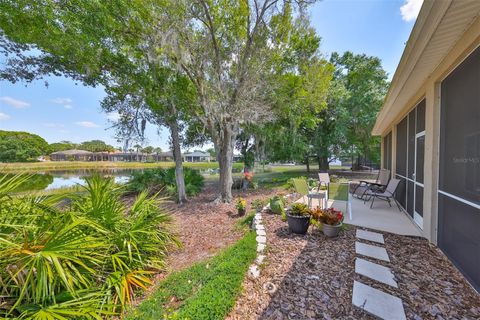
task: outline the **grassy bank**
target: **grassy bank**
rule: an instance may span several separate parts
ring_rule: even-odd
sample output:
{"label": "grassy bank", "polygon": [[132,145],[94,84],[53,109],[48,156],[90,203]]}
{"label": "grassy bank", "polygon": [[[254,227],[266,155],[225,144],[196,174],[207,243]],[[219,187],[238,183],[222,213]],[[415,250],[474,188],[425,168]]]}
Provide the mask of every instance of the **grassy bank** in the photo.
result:
{"label": "grassy bank", "polygon": [[241,240],[210,260],[196,264],[189,268],[172,274],[162,281],[151,296],[128,314],[127,319],[140,319],[145,320],[152,319],[224,319],[232,308],[241,289],[241,285],[250,264],[256,256],[255,232],[248,232]]}
{"label": "grassy bank", "polygon": [[[0,172],[12,172],[25,171],[29,172],[43,170],[48,171],[70,169],[72,170],[77,169],[106,169],[123,168],[127,169],[130,168],[134,169],[139,168],[167,168],[175,166],[174,162],[161,162],[151,163],[129,162],[92,162],[70,161],[50,161],[46,162],[15,163],[0,163]],[[218,168],[218,162],[186,163],[185,161],[184,166],[200,169]],[[235,163],[234,168],[242,168],[244,164],[240,163]]]}

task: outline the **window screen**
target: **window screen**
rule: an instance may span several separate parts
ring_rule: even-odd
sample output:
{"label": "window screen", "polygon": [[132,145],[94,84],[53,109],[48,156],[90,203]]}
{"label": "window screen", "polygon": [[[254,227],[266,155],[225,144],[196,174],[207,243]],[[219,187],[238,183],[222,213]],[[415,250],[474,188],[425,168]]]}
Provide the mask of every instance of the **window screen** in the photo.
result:
{"label": "window screen", "polygon": [[415,158],[415,123],[416,119],[415,114],[416,108],[409,113],[408,118],[408,163],[407,168],[408,174],[408,178],[413,179],[414,170]]}
{"label": "window screen", "polygon": [[402,176],[406,176],[407,158],[407,117],[405,117],[397,126],[396,149],[396,173]]}
{"label": "window screen", "polygon": [[396,178],[400,180],[395,196],[396,199],[400,204],[403,208],[406,208],[406,179],[402,177],[397,175]]}
{"label": "window screen", "polygon": [[441,190],[475,203],[480,204],[480,48],[473,52],[459,67],[442,82],[441,95],[442,103],[440,151],[440,173],[439,186]]}
{"label": "window screen", "polygon": [[416,109],[416,133],[419,133],[425,130],[425,112],[426,102],[424,98],[417,106]]}
{"label": "window screen", "polygon": [[383,146],[384,148],[383,153],[384,151],[383,158],[383,168],[391,171],[392,169],[392,135],[391,131],[388,135],[383,138]]}

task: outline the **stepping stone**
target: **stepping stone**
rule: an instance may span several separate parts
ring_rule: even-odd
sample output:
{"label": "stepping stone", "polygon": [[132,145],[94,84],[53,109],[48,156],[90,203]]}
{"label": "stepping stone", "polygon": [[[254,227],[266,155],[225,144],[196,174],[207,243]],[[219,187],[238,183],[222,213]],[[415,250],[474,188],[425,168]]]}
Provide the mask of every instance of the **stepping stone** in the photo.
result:
{"label": "stepping stone", "polygon": [[258,224],[256,228],[256,230],[265,230],[264,226],[262,224]]}
{"label": "stepping stone", "polygon": [[371,314],[382,319],[395,320],[402,320],[406,319],[402,301],[400,298],[394,296],[356,281],[354,281],[352,300],[352,304],[357,307],[358,307]]}
{"label": "stepping stone", "polygon": [[356,237],[362,239],[379,243],[384,244],[384,239],[382,234],[374,232],[358,229],[356,231]]}
{"label": "stepping stone", "polygon": [[258,236],[266,236],[266,232],[264,230],[260,230],[258,227],[256,232]]}
{"label": "stepping stone", "polygon": [[265,244],[266,242],[266,237],[264,236],[257,236],[256,239],[257,243],[261,244]]}
{"label": "stepping stone", "polygon": [[377,259],[385,261],[390,262],[390,261],[389,257],[385,248],[372,245],[363,243],[357,241],[356,243],[355,241],[355,251],[358,255],[359,254]]}
{"label": "stepping stone", "polygon": [[257,252],[262,252],[264,251],[266,246],[265,245],[265,244],[258,243],[257,248]]}
{"label": "stepping stone", "polygon": [[394,276],[390,268],[359,258],[356,258],[355,263],[355,272],[359,274],[363,275],[372,279],[394,287],[398,288],[397,282],[394,280]]}

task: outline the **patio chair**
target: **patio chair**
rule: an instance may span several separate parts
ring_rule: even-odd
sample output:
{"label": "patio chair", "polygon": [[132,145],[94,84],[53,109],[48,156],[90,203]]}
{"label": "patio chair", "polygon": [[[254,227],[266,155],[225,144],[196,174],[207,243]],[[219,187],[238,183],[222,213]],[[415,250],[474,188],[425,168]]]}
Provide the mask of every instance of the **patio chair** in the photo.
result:
{"label": "patio chair", "polygon": [[387,201],[390,207],[392,206],[391,204],[391,200],[392,198],[401,212],[401,208],[398,202],[395,197],[395,194],[399,185],[400,181],[401,180],[397,179],[394,178],[389,181],[387,186],[386,186],[385,190],[378,190],[380,189],[374,190],[367,190],[365,195],[364,198],[364,203],[365,203],[371,199],[373,199],[371,203],[370,208],[373,208],[373,204],[376,198],[377,199]]}
{"label": "patio chair", "polygon": [[[320,192],[322,186],[325,186],[327,189],[325,199],[326,202],[328,200],[330,183],[330,178],[328,173],[320,173],[322,172],[318,173],[319,181],[318,192]],[[326,206],[326,203],[323,205]]]}
{"label": "patio chair", "polygon": [[[326,195],[325,193],[315,192],[310,191],[306,180],[301,178],[295,178],[294,177],[293,182],[296,192],[302,196],[307,196],[308,206],[310,209],[312,206],[312,199],[318,199],[320,205],[322,199],[325,199]],[[323,208],[323,203],[322,206]]]}
{"label": "patio chair", "polygon": [[328,173],[318,173],[319,181],[319,187],[321,187],[323,185],[327,187],[328,189],[330,182],[330,178]]}
{"label": "patio chair", "polygon": [[368,181],[362,180],[359,183],[352,192],[352,196],[356,197],[363,200],[368,191],[384,191],[390,179],[390,170],[384,169],[380,169],[375,182]]}

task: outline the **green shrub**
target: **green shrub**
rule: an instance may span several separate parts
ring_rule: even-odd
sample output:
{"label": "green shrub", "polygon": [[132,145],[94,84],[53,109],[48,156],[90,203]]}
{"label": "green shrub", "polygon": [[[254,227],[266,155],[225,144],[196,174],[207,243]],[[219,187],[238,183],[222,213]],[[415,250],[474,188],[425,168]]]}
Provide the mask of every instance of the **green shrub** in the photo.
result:
{"label": "green shrub", "polygon": [[0,179],[0,275],[2,302],[0,306],[0,318],[43,319],[89,319],[105,317],[119,313],[132,299],[135,292],[149,285],[152,272],[162,269],[167,250],[176,240],[169,231],[170,217],[162,211],[157,199],[148,197],[146,192],[140,193],[128,209],[121,198],[124,189],[114,183],[113,179],[104,179],[97,176],[88,178],[81,194],[69,194],[70,204],[63,203],[63,210],[59,209],[62,197],[9,196],[29,176],[16,176],[12,178]]}
{"label": "green shrub", "polygon": [[[142,171],[133,173],[131,178],[127,185],[127,190],[134,192],[141,192],[148,189],[152,192],[157,192],[161,190],[171,196],[177,196],[177,190],[175,172],[175,168],[170,168],[166,169],[160,168],[155,168],[153,169],[146,169]],[[194,196],[201,192],[204,185],[204,178],[199,171],[191,168],[183,167],[186,192],[188,196]]]}
{"label": "green shrub", "polygon": [[283,199],[279,196],[275,196],[270,199],[270,210],[274,213],[278,214],[282,214],[285,210],[284,209],[284,203]]}

